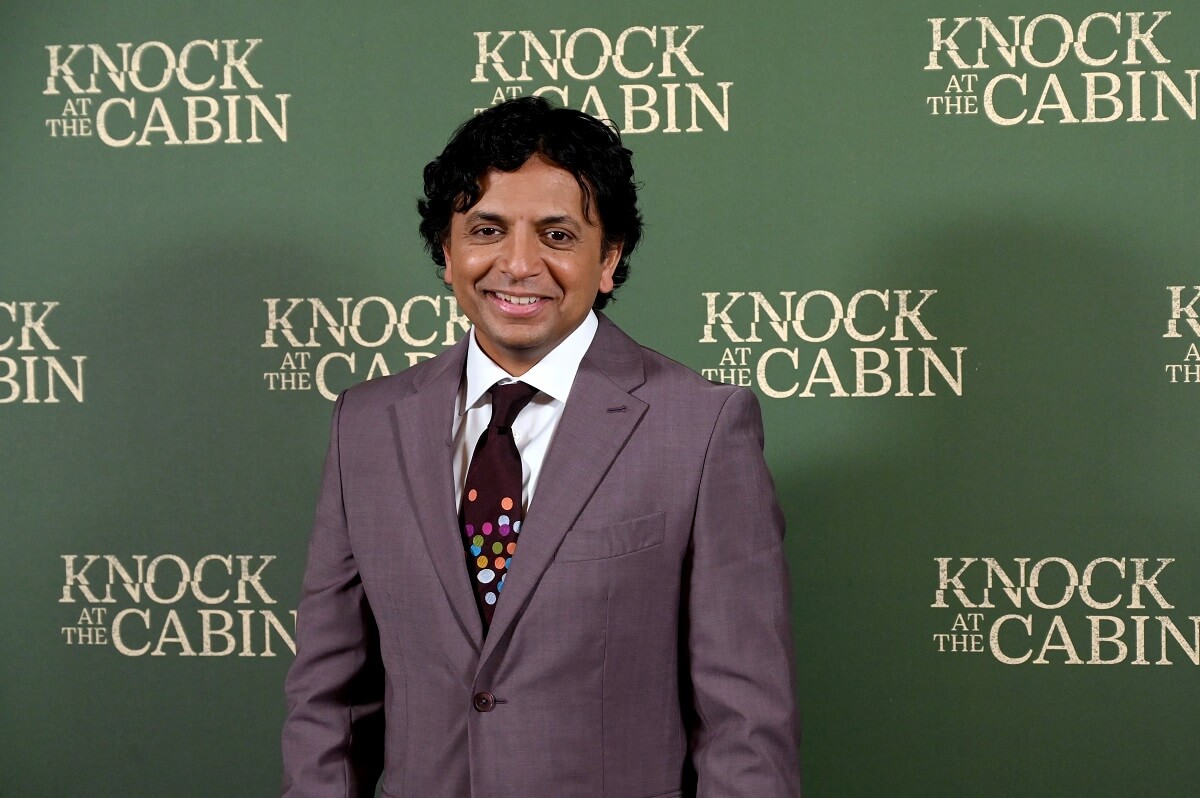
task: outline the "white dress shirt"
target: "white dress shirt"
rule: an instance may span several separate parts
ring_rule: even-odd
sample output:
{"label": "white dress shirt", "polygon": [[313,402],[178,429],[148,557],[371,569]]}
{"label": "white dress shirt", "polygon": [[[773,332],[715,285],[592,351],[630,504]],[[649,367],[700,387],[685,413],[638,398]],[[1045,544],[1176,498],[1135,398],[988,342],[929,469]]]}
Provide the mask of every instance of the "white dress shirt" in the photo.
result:
{"label": "white dress shirt", "polygon": [[510,375],[487,356],[477,343],[473,328],[470,334],[463,384],[460,388],[456,409],[453,468],[456,506],[460,506],[467,470],[477,442],[491,418],[491,397],[488,391],[497,382],[523,381],[540,391],[519,414],[512,427],[512,434],[522,461],[524,510],[528,509],[548,450],[559,422],[580,363],[594,337],[598,324],[595,313],[590,311],[581,324],[562,342],[519,378]]}

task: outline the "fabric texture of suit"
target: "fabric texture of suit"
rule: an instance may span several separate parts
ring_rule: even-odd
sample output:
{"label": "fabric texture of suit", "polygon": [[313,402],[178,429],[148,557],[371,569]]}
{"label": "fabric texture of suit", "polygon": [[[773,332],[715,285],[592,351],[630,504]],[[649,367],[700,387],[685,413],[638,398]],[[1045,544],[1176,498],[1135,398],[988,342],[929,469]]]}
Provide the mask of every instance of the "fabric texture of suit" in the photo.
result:
{"label": "fabric texture of suit", "polygon": [[[351,388],[338,399],[299,611],[296,658],[286,681],[289,714],[283,732],[284,793],[289,798],[371,796],[381,773],[383,796],[506,798],[733,796],[764,798],[799,795],[798,728],[794,699],[787,575],[782,548],[783,522],[762,455],[762,426],[752,392],[706,381],[687,368],[638,345],[603,316],[579,370],[522,528],[519,546],[486,638],[469,581],[458,524],[451,465],[453,414],[464,366],[466,341],[405,371]],[[486,693],[496,699],[489,711],[479,711],[475,698]]]}

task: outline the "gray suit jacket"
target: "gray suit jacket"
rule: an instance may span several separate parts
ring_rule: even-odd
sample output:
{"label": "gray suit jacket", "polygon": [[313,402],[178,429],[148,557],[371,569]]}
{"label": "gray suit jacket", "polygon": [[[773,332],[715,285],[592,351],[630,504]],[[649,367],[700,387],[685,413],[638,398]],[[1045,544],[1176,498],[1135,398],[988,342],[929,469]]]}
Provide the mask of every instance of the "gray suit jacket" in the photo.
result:
{"label": "gray suit jacket", "polygon": [[299,610],[297,655],[286,682],[289,713],[283,732],[285,796],[371,796],[381,772],[383,796],[506,798],[725,796],[764,798],[799,795],[798,726],[794,700],[788,584],[782,544],[783,522],[762,455],[762,428],[757,402],[748,390],[710,383],[679,364],[641,347],[604,317],[579,370],[521,531],[520,544],[486,639],[469,582],[454,499],[451,460],[452,415],[464,367],[466,341],[406,371],[352,388],[338,400]]}

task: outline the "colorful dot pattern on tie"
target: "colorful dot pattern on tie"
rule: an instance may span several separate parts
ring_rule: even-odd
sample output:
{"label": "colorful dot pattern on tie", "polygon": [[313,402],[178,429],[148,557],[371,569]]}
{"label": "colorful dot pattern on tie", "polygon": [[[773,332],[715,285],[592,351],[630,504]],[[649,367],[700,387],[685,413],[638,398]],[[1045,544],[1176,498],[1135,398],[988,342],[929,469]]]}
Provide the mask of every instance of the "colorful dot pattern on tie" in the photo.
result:
{"label": "colorful dot pattern on tie", "polygon": [[466,475],[460,521],[464,539],[468,571],[478,604],[485,632],[490,625],[498,598],[513,562],[522,521],[522,471],[520,457],[511,433],[511,427],[517,416],[538,391],[525,383],[515,382],[491,387],[493,417],[477,443]]}

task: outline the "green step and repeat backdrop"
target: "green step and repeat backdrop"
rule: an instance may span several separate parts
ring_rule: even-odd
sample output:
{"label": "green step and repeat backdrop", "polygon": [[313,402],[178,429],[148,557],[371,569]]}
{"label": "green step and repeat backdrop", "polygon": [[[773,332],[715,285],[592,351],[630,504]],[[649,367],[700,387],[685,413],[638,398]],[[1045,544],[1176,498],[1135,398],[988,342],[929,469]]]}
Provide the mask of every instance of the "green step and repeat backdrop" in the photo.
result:
{"label": "green step and repeat backdrop", "polygon": [[1198,221],[1200,5],[1105,5],[1086,0],[940,0],[761,3],[305,2],[39,3],[8,0],[0,6],[0,653],[0,794],[7,796],[262,796],[278,790],[282,679],[292,657],[297,597],[333,396],[344,387],[427,358],[463,336],[467,323],[419,244],[415,206],[422,168],[464,117],[506,97],[537,93],[612,120],[634,150],[648,232],[611,316],[635,337],[717,380],[752,387],[764,406],[768,455],[787,519],[808,796],[1193,796],[1200,780],[1200,549],[1196,528],[1200,326]]}

